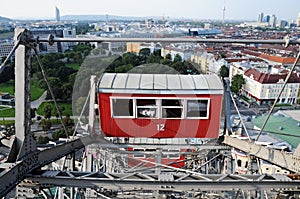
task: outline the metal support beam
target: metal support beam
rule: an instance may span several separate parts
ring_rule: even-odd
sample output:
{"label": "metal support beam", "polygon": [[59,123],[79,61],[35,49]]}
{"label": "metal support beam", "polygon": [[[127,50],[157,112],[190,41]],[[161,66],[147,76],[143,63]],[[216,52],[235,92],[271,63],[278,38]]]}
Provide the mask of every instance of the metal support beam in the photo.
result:
{"label": "metal support beam", "polygon": [[293,155],[292,153],[288,153],[283,151],[276,150],[252,143],[233,137],[229,136],[225,136],[224,142],[223,143],[229,146],[233,147],[250,154],[264,160],[268,161],[273,164],[277,165],[290,171],[299,173],[300,171],[300,156]]}
{"label": "metal support beam", "polygon": [[287,46],[290,45],[295,45],[300,44],[300,39],[296,40],[291,40],[288,38],[273,40],[269,40],[261,39],[263,40],[251,39],[213,39],[191,38],[187,38],[183,37],[179,38],[110,38],[104,37],[82,38],[56,38],[52,35],[48,35],[50,36],[47,38],[35,38],[31,40],[34,42],[49,42],[49,44],[53,44],[55,42],[150,42],[173,43],[229,43],[252,44],[279,44]]}
{"label": "metal support beam", "polygon": [[26,175],[36,169],[46,165],[65,156],[66,155],[76,151],[84,147],[84,144],[88,144],[94,141],[96,139],[91,137],[86,137],[69,142],[61,145],[55,146],[55,147],[31,154],[30,156],[25,157],[20,161],[13,163],[4,163],[0,165],[0,178],[2,183],[0,183],[0,198],[4,196],[11,190],[21,181],[23,180]]}
{"label": "metal support beam", "polygon": [[89,121],[88,128],[90,133],[95,133],[95,118],[96,120],[95,108],[96,90],[96,76],[94,75],[92,75],[90,79],[90,91],[89,108]]}
{"label": "metal support beam", "polygon": [[263,190],[270,191],[293,190],[300,191],[300,180],[295,180],[283,175],[233,175],[211,174],[207,175],[199,174],[200,175],[192,174],[188,175],[185,173],[168,173],[169,177],[167,181],[160,179],[160,174],[149,174],[149,175],[138,173],[101,173],[97,172],[93,173],[79,172],[70,172],[72,177],[65,172],[59,171],[44,171],[43,173],[28,175],[26,179],[22,182],[22,186],[29,187],[33,187],[37,186],[43,188],[54,186],[56,186],[90,188],[103,188],[121,191],[123,190],[132,191],[140,189],[147,190],[171,190],[173,191],[178,190],[189,191],[193,190],[210,191],[232,191],[237,190],[250,191]]}
{"label": "metal support beam", "polygon": [[16,98],[15,103],[15,122],[16,136],[8,158],[8,162],[13,162],[18,161],[30,154],[36,151],[36,143],[31,134],[30,129],[31,116],[30,111],[30,86],[31,66],[30,59],[31,55],[31,51],[30,44],[28,43],[31,36],[30,32],[24,29],[16,28],[14,39],[17,44],[20,40],[20,44],[16,50],[15,63],[15,94]]}

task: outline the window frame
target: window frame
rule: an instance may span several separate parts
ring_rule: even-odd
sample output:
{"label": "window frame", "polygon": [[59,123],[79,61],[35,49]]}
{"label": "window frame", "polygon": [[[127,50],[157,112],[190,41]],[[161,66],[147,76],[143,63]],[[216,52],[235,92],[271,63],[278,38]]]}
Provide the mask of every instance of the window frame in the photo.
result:
{"label": "window frame", "polygon": [[[211,99],[209,98],[186,98],[186,102],[185,103],[186,107],[185,114],[185,119],[209,119],[210,113],[210,103]],[[207,111],[206,109],[207,114],[206,117],[193,117],[189,116],[189,117],[187,116],[188,106],[188,100],[198,100],[196,101],[203,100],[207,100]]]}
{"label": "window frame", "polygon": [[[186,120],[201,119],[209,119],[210,115],[210,108],[211,98],[203,97],[198,97],[200,98],[194,97],[137,97],[126,97],[110,96],[110,103],[111,117],[121,119],[121,118],[136,119],[159,119],[170,120],[170,119],[175,120],[188,119]],[[113,112],[113,100],[116,99],[127,99],[132,100],[133,111],[133,115],[131,116],[115,116]],[[187,116],[188,102],[190,100],[197,100],[195,101],[203,100],[207,100],[207,113],[206,117],[195,117]],[[164,117],[162,116],[162,112],[164,108],[175,108],[182,109],[181,117],[172,118]],[[138,117],[138,108],[143,108],[154,108],[157,110],[156,117]],[[155,100],[156,104],[155,106],[137,106],[137,100],[140,99],[151,99]],[[183,103],[182,104],[181,106],[164,106],[162,105],[162,101],[163,99],[172,100],[179,100]]]}
{"label": "window frame", "polygon": [[[119,97],[111,96],[110,99],[110,106],[111,114],[111,118],[135,118],[135,100],[131,97]],[[132,107],[133,111],[132,109],[133,113],[132,116],[116,116],[114,115],[113,102],[114,99],[128,99],[130,100],[131,98],[132,102]]]}
{"label": "window frame", "polygon": [[[185,114],[185,98],[161,98],[160,107],[160,111],[161,113],[160,118],[163,119],[186,119]],[[167,109],[168,108],[172,108],[181,109],[181,116],[179,117],[163,117],[163,109]],[[180,106],[166,106],[162,105],[162,100],[178,100],[182,102],[182,105]]]}
{"label": "window frame", "polygon": [[[142,98],[138,97],[134,97],[133,99],[135,102],[135,107],[133,107],[135,110],[135,118],[138,119],[159,119],[160,117],[159,111],[160,105],[157,99],[158,98],[152,98],[144,97]],[[139,112],[138,111],[139,108],[152,109],[156,109],[156,117],[138,117]],[[155,106],[145,105],[147,106],[138,106],[137,100],[142,100],[145,99],[151,99],[155,101]]]}

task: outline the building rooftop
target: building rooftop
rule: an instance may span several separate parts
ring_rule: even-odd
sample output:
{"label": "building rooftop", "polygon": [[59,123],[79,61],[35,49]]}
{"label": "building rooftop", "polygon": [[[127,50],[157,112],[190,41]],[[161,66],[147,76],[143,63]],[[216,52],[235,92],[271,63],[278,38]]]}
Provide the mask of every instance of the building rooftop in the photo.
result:
{"label": "building rooftop", "polygon": [[[281,114],[280,114],[273,115],[275,114],[271,115],[264,129],[264,131],[266,131],[278,138],[287,142],[293,146],[295,148],[297,147],[300,142],[300,136],[299,138],[300,132],[300,128],[299,123],[300,122],[295,120],[290,117],[286,117]],[[255,118],[253,121],[254,125],[259,128],[261,127],[266,118],[266,115]],[[298,114],[300,114],[299,112],[298,110]]]}
{"label": "building rooftop", "polygon": [[[256,81],[261,83],[262,84],[270,84],[279,83],[281,80],[282,84],[287,75],[287,73],[273,74],[267,73],[263,73],[253,68],[249,68],[251,69],[246,70],[244,74],[246,76],[255,80]],[[292,73],[288,81],[288,83],[300,83],[300,78],[297,73]]]}

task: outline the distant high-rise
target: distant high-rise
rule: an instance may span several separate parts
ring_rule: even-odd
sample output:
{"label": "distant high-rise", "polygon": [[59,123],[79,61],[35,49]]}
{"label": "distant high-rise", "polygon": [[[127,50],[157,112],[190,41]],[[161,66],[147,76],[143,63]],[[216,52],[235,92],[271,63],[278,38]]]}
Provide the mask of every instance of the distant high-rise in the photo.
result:
{"label": "distant high-rise", "polygon": [[270,19],[270,23],[269,23],[271,27],[274,27],[272,28],[276,27],[277,19],[278,18],[274,15],[272,15]]}
{"label": "distant high-rise", "polygon": [[269,25],[270,21],[270,16],[269,15],[265,15],[267,16],[263,17],[263,21],[261,22],[268,23]]}
{"label": "distant high-rise", "polygon": [[60,12],[58,8],[56,7],[55,7],[56,21],[59,22],[60,22]]}
{"label": "distant high-rise", "polygon": [[300,27],[300,14],[299,12],[297,22],[297,26]]}
{"label": "distant high-rise", "polygon": [[263,22],[264,14],[265,13],[259,13],[257,22],[260,23],[262,23]]}

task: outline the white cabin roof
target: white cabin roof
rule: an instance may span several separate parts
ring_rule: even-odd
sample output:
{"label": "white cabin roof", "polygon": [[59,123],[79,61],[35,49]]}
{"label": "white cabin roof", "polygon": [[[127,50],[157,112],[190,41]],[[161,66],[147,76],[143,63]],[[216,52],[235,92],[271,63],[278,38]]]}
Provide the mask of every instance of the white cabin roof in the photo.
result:
{"label": "white cabin roof", "polygon": [[98,91],[101,93],[132,93],[155,94],[223,94],[223,85],[220,78],[216,75],[202,75],[204,74],[196,75],[167,74],[148,74],[126,73],[104,73],[101,77],[98,84]]}

